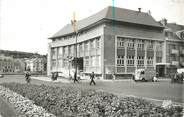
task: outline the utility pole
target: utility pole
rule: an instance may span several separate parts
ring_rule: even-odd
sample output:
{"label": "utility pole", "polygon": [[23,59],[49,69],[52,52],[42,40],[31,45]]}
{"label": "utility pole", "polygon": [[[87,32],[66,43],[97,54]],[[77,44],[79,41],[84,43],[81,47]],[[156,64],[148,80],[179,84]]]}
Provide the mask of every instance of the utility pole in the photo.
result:
{"label": "utility pole", "polygon": [[73,14],[73,20],[71,20],[71,23],[73,27],[74,32],[76,37],[75,50],[76,50],[75,53],[76,53],[75,58],[75,71],[77,75],[77,28],[76,30],[77,21],[75,19],[75,11]]}

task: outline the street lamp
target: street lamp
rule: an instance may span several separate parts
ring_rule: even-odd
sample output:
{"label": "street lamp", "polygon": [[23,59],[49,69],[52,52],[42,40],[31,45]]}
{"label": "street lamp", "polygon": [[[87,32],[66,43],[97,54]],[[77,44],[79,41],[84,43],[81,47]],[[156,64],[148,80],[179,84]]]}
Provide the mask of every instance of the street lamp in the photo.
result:
{"label": "street lamp", "polygon": [[76,67],[75,65],[75,71],[77,75],[77,32],[76,25],[77,21],[75,19],[75,11],[73,14],[73,20],[71,20],[71,23],[73,27],[73,29],[75,33],[76,38],[75,49],[76,50],[75,53],[76,53],[75,58],[75,63]]}

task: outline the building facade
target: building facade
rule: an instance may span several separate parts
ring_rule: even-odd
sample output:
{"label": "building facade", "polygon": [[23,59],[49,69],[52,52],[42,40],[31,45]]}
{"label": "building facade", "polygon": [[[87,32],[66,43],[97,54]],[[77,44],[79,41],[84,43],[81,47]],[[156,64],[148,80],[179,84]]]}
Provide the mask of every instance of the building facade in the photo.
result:
{"label": "building facade", "polygon": [[13,58],[11,57],[4,56],[2,53],[0,56],[0,73],[9,73],[14,72],[14,65]]}
{"label": "building facade", "polygon": [[1,54],[0,57],[0,73],[6,74],[7,73],[19,73],[24,71],[25,69],[25,63],[20,59],[14,59],[14,58],[10,56],[6,56],[3,54]]}
{"label": "building facade", "polygon": [[46,71],[46,66],[47,62],[46,58],[42,57],[42,58],[35,57],[37,58],[29,58],[25,59],[26,66],[26,70],[33,72],[42,72]]}
{"label": "building facade", "polygon": [[[109,74],[116,74],[116,77],[120,76],[127,74],[133,74],[136,69],[143,68],[151,68],[156,69],[156,63],[160,63],[163,62],[163,53],[164,33],[163,31],[164,27],[154,20],[150,14],[139,11],[135,11],[126,9],[119,8],[115,8],[115,15],[113,12],[112,7],[107,7],[101,11],[89,17],[77,22],[77,29],[78,31],[76,39],[76,35],[73,31],[71,24],[69,24],[64,27],[52,37],[50,38],[52,41],[48,47],[48,75],[56,71],[60,72],[63,68],[68,69],[70,67],[74,67],[68,58],[76,58],[76,48],[77,50],[77,58],[81,58],[81,63],[78,67],[79,70],[87,74],[93,72],[98,75],[105,79],[109,78]],[[77,47],[75,46],[77,42]]]}
{"label": "building facade", "polygon": [[158,70],[161,74],[159,75],[163,76],[167,76],[167,74],[175,72],[177,68],[183,68],[184,66],[184,27],[183,25],[179,25],[175,23],[167,23],[167,21],[166,19],[162,19],[161,24],[165,27],[164,32],[165,37],[164,44],[164,59],[162,64],[158,64],[159,69]]}

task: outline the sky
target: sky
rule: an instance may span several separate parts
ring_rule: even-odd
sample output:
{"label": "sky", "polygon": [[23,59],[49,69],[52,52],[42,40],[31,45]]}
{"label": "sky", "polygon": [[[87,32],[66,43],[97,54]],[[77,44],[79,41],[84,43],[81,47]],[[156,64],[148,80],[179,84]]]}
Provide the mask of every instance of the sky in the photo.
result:
{"label": "sky", "polygon": [[[70,23],[73,17],[73,11],[76,15],[76,20],[80,20],[89,16],[99,11],[108,6],[113,6],[113,0],[0,0],[0,49],[7,50],[12,50],[28,52],[36,52],[40,54],[46,54],[48,49],[47,48],[48,44],[50,41],[48,38],[52,36],[64,26],[69,23]],[[143,12],[151,11],[151,15],[158,21],[165,17],[169,22],[180,24],[184,26],[184,16],[181,11],[184,11],[184,0],[114,0],[114,7],[120,7],[129,9],[136,10],[140,7]]]}

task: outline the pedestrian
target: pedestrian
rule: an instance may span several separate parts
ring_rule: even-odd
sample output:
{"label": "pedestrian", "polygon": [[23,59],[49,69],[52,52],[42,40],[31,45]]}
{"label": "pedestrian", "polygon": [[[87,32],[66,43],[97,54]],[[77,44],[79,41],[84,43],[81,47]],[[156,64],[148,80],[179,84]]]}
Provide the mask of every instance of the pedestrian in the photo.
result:
{"label": "pedestrian", "polygon": [[91,81],[90,84],[91,86],[92,82],[95,86],[96,84],[94,80],[95,76],[93,71],[91,75],[90,76]]}
{"label": "pedestrian", "polygon": [[115,72],[113,72],[112,77],[113,81],[115,81],[116,77]]}
{"label": "pedestrian", "polygon": [[31,78],[30,80],[30,78],[31,74],[27,71],[25,75],[26,79],[26,82],[29,83],[30,83]]}
{"label": "pedestrian", "polygon": [[74,83],[77,82],[79,82],[77,78],[77,73],[75,71],[74,76]]}

